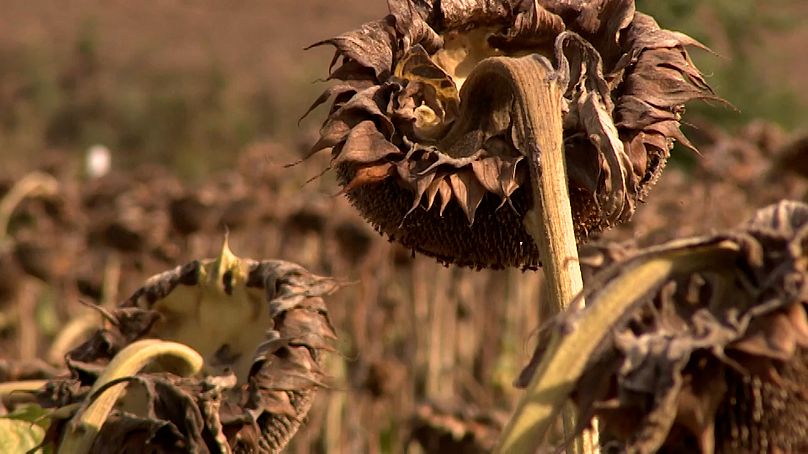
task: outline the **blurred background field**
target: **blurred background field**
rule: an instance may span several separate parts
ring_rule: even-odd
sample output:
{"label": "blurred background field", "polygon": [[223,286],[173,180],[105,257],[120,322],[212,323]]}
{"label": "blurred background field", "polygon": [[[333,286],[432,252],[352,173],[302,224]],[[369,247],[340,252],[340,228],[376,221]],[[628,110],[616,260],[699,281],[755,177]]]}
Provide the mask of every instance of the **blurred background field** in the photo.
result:
{"label": "blurred background field", "polygon": [[[324,88],[331,49],[303,47],[386,14],[385,1],[265,0],[163,0],[143,2],[72,0],[0,0],[0,196],[5,197],[30,172],[41,171],[53,178],[53,188],[25,199],[11,214],[7,232],[0,232],[0,381],[51,372],[72,339],[64,332],[70,321],[93,313],[81,304],[113,304],[136,289],[146,277],[193,259],[216,255],[227,226],[233,251],[242,257],[290,259],[315,272],[357,282],[336,294],[329,307],[341,340],[341,355],[328,364],[335,388],[320,395],[310,419],[294,443],[292,451],[387,452],[436,448],[453,440],[465,449],[488,446],[517,394],[510,384],[531,354],[540,320],[535,304],[541,292],[538,272],[476,271],[443,267],[387,242],[362,221],[341,196],[331,174],[305,184],[328,164],[325,154],[293,168],[282,166],[298,160],[313,142],[324,112],[318,110],[298,124],[299,117]],[[798,0],[637,1],[638,9],[655,15],[662,26],[691,34],[717,53],[692,52],[714,89],[736,107],[689,105],[689,132],[702,157],[677,147],[668,169],[630,225],[606,235],[613,240],[657,241],[734,225],[765,204],[784,197],[806,199],[808,167],[808,57],[808,3]],[[98,143],[110,149],[111,172],[95,179],[84,169],[88,149]]]}

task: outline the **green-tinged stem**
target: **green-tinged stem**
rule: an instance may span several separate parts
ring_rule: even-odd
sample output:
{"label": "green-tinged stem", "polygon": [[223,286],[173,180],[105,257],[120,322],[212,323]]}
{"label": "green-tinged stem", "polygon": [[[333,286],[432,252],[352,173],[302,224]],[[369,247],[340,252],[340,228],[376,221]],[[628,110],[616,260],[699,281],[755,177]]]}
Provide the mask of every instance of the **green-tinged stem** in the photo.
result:
{"label": "green-tinged stem", "polygon": [[193,349],[183,344],[155,339],[148,339],[135,342],[126,347],[115,356],[92,387],[83,406],[70,421],[58,450],[59,453],[80,454],[89,452],[97,435],[117,400],[126,387],[126,383],[120,383],[110,386],[97,395],[99,390],[112,381],[135,374],[152,361],[161,357],[175,359],[171,363],[177,373],[184,376],[194,375],[201,370],[204,362],[200,354]]}
{"label": "green-tinged stem", "polygon": [[627,263],[621,273],[598,292],[597,299],[591,297],[587,307],[577,314],[569,332],[554,331],[549,345],[528,387],[527,392],[507,426],[497,452],[534,452],[554,421],[555,417],[572,391],[592,353],[605,338],[625,312],[636,302],[663,283],[671,275],[719,266],[727,260],[732,260],[738,248],[729,242],[694,248],[685,247],[662,250],[641,259]]}

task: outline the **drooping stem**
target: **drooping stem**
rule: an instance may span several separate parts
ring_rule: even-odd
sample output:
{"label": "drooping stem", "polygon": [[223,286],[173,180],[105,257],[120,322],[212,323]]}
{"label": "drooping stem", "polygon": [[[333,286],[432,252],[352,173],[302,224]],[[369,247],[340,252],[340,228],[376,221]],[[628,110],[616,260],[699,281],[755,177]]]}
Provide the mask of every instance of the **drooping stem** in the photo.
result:
{"label": "drooping stem", "polygon": [[[566,88],[566,75],[555,71],[547,59],[537,54],[519,58],[501,57],[488,58],[479,64],[466,82],[462,96],[469,97],[471,92],[479,92],[493,103],[509,102],[514,145],[526,158],[529,164],[533,207],[525,216],[525,225],[538,249],[548,288],[552,313],[557,313],[567,308],[583,288],[569,196],[564,155],[562,117],[562,97]],[[526,396],[518,407],[501,439],[500,450],[511,453],[533,453],[543,438],[543,434],[534,429],[537,419],[533,406],[528,404],[535,400],[534,389],[528,388]],[[564,417],[567,436],[576,426],[572,412],[567,410]],[[584,443],[578,439],[575,444],[578,452],[584,452]],[[461,117],[466,121],[474,122],[479,120],[472,114]],[[554,414],[559,408],[546,408]],[[457,130],[464,130],[462,124]]]}
{"label": "drooping stem", "polygon": [[204,360],[199,353],[184,344],[156,339],[147,339],[134,342],[119,352],[104,370],[91,389],[83,406],[73,417],[68,425],[58,451],[60,453],[82,454],[89,451],[114,405],[126,387],[126,383],[117,383],[97,394],[105,386],[112,381],[135,374],[152,361],[161,356],[175,360],[171,364],[179,375],[189,376],[199,372],[204,364]]}

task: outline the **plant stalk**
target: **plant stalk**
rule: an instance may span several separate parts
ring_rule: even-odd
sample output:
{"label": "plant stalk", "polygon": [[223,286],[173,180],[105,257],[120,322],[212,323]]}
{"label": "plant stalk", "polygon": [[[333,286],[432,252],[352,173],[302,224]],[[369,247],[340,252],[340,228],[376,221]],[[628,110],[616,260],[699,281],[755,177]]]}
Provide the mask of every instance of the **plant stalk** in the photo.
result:
{"label": "plant stalk", "polygon": [[134,342],[116,354],[89,391],[83,407],[71,419],[58,450],[59,453],[82,454],[89,452],[97,435],[119,397],[125,391],[126,383],[117,383],[99,393],[100,389],[112,381],[138,373],[145,366],[158,357],[168,357],[174,359],[177,374],[189,376],[201,371],[205,360],[192,348],[183,344],[155,339],[147,339]]}
{"label": "plant stalk", "polygon": [[[567,308],[583,288],[569,195],[564,154],[562,116],[562,97],[566,88],[566,82],[545,58],[535,55],[521,58],[501,58],[499,71],[510,79],[514,98],[514,140],[519,150],[525,154],[529,163],[533,208],[525,215],[525,226],[537,245],[546,280],[552,313],[557,313]],[[500,439],[500,451],[511,453],[533,453],[543,440],[543,433],[535,429],[536,419],[530,403],[535,400],[535,388],[530,386]],[[570,436],[577,425],[572,408],[564,410],[565,436]],[[584,443],[583,437],[575,440],[575,453],[597,453],[597,443]]]}

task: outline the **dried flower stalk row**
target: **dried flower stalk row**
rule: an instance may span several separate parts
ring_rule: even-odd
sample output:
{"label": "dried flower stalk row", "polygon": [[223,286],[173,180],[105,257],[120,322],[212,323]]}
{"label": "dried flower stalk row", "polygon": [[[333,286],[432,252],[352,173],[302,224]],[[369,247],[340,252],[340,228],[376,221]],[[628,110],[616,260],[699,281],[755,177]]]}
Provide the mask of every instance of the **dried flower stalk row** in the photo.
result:
{"label": "dried flower stalk row", "polygon": [[[613,247],[591,250],[582,259],[589,269],[601,270],[589,278],[588,309],[570,313],[557,320],[553,328],[569,338],[594,338],[598,348],[586,352],[586,364],[580,375],[571,376],[574,400],[585,420],[594,415],[600,416],[606,438],[631,452],[715,452],[799,452],[808,449],[808,399],[803,386],[808,370],[808,241],[808,206],[797,202],[783,202],[760,211],[750,222],[724,234],[678,241],[648,249],[628,250]],[[625,308],[598,332],[581,332],[583,321],[625,289],[627,297],[616,303]],[[631,276],[655,263],[666,266],[643,278],[648,291],[639,292],[638,276]],[[537,355],[522,377],[523,383],[534,374],[539,360],[554,355],[552,346]]]}
{"label": "dried flower stalk row", "polygon": [[[66,409],[67,417],[72,417],[77,403],[88,403],[98,397],[90,391],[99,375],[117,355],[124,348],[143,339],[158,339],[177,342],[193,347],[205,358],[202,375],[184,377],[148,369],[109,383],[127,383],[127,392],[103,424],[89,452],[103,452],[109,445],[121,450],[138,449],[146,442],[156,443],[159,449],[195,452],[280,452],[298,429],[309,409],[316,390],[325,385],[325,376],[320,367],[320,354],[332,350],[335,338],[323,299],[339,287],[332,279],[316,276],[297,265],[282,261],[256,261],[234,257],[225,244],[220,258],[195,262],[155,276],[111,313],[106,314],[110,326],[67,355],[66,362],[72,374],[69,378],[51,380],[38,397],[44,407]],[[45,442],[57,443],[68,425],[65,420],[55,419]]]}
{"label": "dried flower stalk row", "polygon": [[698,43],[683,34],[661,30],[651,18],[635,11],[632,1],[567,2],[547,0],[538,2],[432,1],[390,1],[390,16],[321,43],[337,47],[329,78],[339,80],[314,102],[313,108],[333,97],[332,107],[313,152],[330,147],[334,167],[349,199],[376,228],[406,246],[444,262],[477,267],[537,267],[539,252],[521,223],[532,202],[524,144],[517,137],[518,122],[513,92],[476,73],[487,57],[517,57],[534,53],[553,59],[557,68],[569,67],[569,78],[564,95],[564,143],[575,229],[579,239],[630,218],[636,206],[660,174],[674,140],[690,145],[678,129],[684,102],[698,98],[715,98],[683,48]]}

